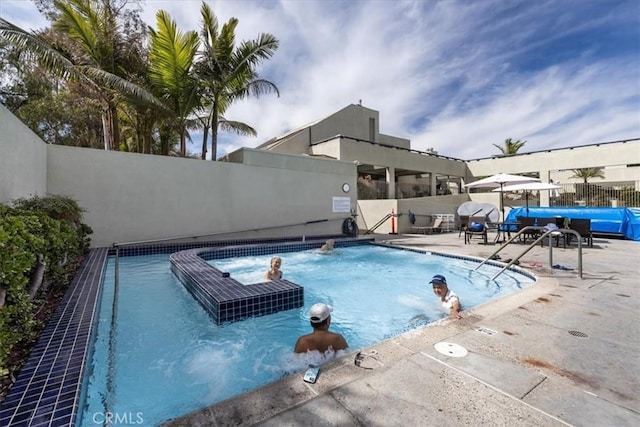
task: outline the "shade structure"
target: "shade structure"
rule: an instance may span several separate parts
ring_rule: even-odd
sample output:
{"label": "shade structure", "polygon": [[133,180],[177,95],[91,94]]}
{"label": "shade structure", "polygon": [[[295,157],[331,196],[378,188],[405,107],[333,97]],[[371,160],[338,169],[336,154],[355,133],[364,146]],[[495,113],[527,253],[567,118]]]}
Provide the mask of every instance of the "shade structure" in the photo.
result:
{"label": "shade structure", "polygon": [[499,173],[465,185],[468,188],[484,188],[497,189],[500,193],[500,210],[502,214],[502,218],[504,221],[504,206],[503,197],[504,187],[511,185],[529,183],[541,183],[540,179],[526,176]]}
{"label": "shade structure", "polygon": [[487,203],[482,203],[469,201],[461,204],[457,209],[457,213],[459,217],[479,217],[483,216],[490,222],[499,222],[499,210],[493,204]]}
{"label": "shade structure", "polygon": [[549,183],[539,182],[530,182],[526,183],[519,183],[502,187],[494,189],[493,191],[499,191],[503,192],[512,191],[524,191],[525,193],[526,208],[527,216],[529,211],[528,199],[529,191],[537,191],[552,190],[556,190],[561,188],[561,186]]}

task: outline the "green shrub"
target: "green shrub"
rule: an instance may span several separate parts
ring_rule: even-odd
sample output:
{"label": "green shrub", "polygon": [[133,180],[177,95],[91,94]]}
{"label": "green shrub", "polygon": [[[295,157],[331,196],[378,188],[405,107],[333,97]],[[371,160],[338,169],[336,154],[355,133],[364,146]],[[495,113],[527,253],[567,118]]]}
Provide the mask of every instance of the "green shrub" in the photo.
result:
{"label": "green shrub", "polygon": [[15,203],[16,208],[0,205],[0,291],[4,296],[4,301],[0,300],[0,377],[12,374],[19,366],[10,366],[9,355],[19,342],[31,342],[37,334],[39,326],[33,315],[37,308],[29,297],[29,280],[40,256],[45,264],[44,281],[45,287],[60,291],[65,290],[76,270],[82,255],[89,249],[91,228],[80,222],[82,211],[75,201],[64,197],[55,196],[44,198],[22,199]]}
{"label": "green shrub", "polygon": [[90,239],[89,235],[93,233],[92,228],[82,222],[82,217],[85,210],[80,207],[76,201],[69,197],[58,195],[43,197],[35,196],[28,199],[17,199],[13,202],[13,206],[18,209],[21,209],[40,212],[53,219],[64,221],[71,226],[78,236],[83,252],[89,251],[90,245]]}

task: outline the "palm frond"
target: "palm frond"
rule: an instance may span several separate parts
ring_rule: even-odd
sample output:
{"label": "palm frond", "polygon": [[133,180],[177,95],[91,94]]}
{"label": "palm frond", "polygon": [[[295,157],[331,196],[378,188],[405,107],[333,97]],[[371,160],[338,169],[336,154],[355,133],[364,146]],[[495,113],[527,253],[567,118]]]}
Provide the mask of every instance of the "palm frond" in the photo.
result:
{"label": "palm frond", "polygon": [[234,133],[238,135],[256,137],[257,135],[256,130],[247,124],[242,122],[233,121],[221,119],[218,124],[220,128],[225,131]]}
{"label": "palm frond", "polygon": [[80,73],[99,86],[104,87],[111,90],[129,95],[141,101],[166,109],[166,107],[164,103],[145,89],[125,79],[99,68],[88,66],[77,66],[76,70]]}
{"label": "palm frond", "polygon": [[30,55],[44,66],[47,70],[60,77],[67,79],[78,79],[82,77],[74,68],[74,64],[67,58],[34,33],[28,32],[16,26],[3,18],[0,18],[0,37],[16,48],[22,54]]}
{"label": "palm frond", "polygon": [[[97,39],[95,15],[88,13],[84,7],[76,1],[64,2],[56,0],[54,3],[60,14],[59,19],[54,24],[54,28],[65,32],[69,34],[71,38],[80,44],[82,50],[87,53],[86,58],[91,60],[97,64]],[[87,19],[88,15],[95,19]]]}

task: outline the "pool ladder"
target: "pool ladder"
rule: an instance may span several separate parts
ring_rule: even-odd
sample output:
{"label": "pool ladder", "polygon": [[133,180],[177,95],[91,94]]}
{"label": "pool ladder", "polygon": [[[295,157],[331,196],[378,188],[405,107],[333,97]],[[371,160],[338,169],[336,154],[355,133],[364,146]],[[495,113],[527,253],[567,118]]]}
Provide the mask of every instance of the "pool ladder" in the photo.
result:
{"label": "pool ladder", "polygon": [[526,226],[506,241],[492,254],[478,265],[473,271],[477,270],[488,261],[492,259],[496,255],[512,242],[523,234],[535,230],[544,232],[519,255],[513,259],[490,279],[493,280],[506,270],[516,263],[523,256],[546,237],[549,236],[549,263],[550,267],[553,266],[553,254],[552,233],[572,234],[577,237],[578,247],[578,273],[580,278],[583,279],[582,270],[582,237],[577,231],[570,229],[561,229],[545,230],[544,227],[538,226]]}

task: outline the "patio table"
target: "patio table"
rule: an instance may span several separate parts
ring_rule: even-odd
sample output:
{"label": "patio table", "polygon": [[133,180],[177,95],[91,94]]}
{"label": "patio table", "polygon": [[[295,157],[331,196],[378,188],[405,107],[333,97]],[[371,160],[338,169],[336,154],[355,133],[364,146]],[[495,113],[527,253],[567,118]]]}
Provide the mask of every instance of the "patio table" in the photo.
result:
{"label": "patio table", "polygon": [[[497,232],[495,242],[498,243],[502,243],[506,241],[506,240],[511,237],[510,234],[513,226],[515,232],[520,224],[519,222],[506,221],[504,222],[499,222],[492,225],[497,225]],[[499,239],[502,234],[502,240]]]}

